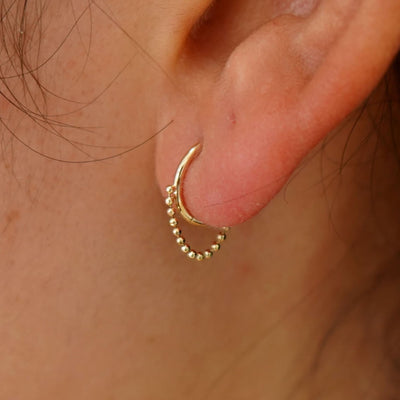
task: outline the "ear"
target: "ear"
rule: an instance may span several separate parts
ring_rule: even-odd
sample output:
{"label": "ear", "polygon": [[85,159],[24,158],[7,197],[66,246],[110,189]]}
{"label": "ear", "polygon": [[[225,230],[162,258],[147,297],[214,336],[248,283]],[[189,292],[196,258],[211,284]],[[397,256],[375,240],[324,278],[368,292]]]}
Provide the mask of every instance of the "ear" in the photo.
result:
{"label": "ear", "polygon": [[[193,27],[193,18],[182,18],[181,37],[171,37],[171,44],[176,50],[170,61],[169,72],[175,84],[165,89],[166,97],[162,97],[163,121],[173,118],[175,123],[158,139],[156,162],[157,178],[162,189],[173,182],[176,167],[189,149],[198,142],[202,144],[201,153],[190,166],[184,181],[183,193],[186,206],[197,219],[214,226],[231,226],[245,221],[260,211],[283,186],[293,171],[312,148],[362,102],[381,79],[399,48],[400,40],[400,3],[396,0],[321,0],[317,7],[314,1],[287,1],[277,9],[276,1],[254,1],[250,8],[248,1],[216,1],[213,9],[197,16],[198,22]],[[187,6],[187,13],[204,12],[205,2],[200,0],[197,6]]]}

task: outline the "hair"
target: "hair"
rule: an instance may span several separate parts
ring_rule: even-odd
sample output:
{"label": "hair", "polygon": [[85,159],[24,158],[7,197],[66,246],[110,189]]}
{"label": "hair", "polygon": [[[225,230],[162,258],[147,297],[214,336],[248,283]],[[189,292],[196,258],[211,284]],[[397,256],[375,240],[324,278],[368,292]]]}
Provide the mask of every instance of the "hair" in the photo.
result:
{"label": "hair", "polygon": [[[42,27],[42,17],[46,10],[46,2],[42,0],[0,0],[0,98],[8,103],[19,112],[29,117],[50,134],[58,134],[60,120],[46,113],[46,105],[50,98],[67,101],[61,93],[55,93],[44,86],[40,76],[42,69],[62,48],[66,38],[60,44],[53,53],[43,59],[41,53]],[[400,172],[400,123],[399,119],[400,91],[400,53],[399,53],[381,83],[378,104],[375,102],[377,98],[373,93],[356,112],[361,115],[373,107],[375,111],[370,117],[373,121],[374,131],[370,133],[377,136],[377,146],[383,145],[390,150],[390,156],[396,158]],[[398,255],[386,265],[379,266],[379,271],[371,282],[352,301],[338,316],[321,340],[314,362],[304,378],[316,373],[330,340],[343,322],[350,314],[352,309],[362,302],[368,304],[391,285],[396,285],[395,292],[400,282],[400,247]],[[389,363],[389,381],[397,383],[400,377],[400,295],[398,295],[387,314],[381,340],[385,363]],[[7,134],[22,142],[15,131],[7,125],[4,116],[0,114],[0,129],[2,135]],[[67,37],[78,27],[78,23],[84,14],[76,16],[76,21],[72,21]],[[95,1],[88,0],[88,6],[83,13],[90,13]],[[345,167],[348,158],[343,157],[341,169]],[[82,129],[76,126],[68,126],[74,129]],[[47,157],[56,160],[50,156],[42,154]]]}

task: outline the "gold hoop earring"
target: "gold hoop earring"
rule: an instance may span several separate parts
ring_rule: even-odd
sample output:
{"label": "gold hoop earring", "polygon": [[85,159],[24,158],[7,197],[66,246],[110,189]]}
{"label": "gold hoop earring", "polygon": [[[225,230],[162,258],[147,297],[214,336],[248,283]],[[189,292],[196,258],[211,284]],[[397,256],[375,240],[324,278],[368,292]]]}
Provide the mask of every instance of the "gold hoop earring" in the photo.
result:
{"label": "gold hoop earring", "polygon": [[188,167],[195,157],[198,155],[201,145],[197,144],[189,150],[178,166],[173,185],[166,187],[167,197],[165,201],[168,208],[167,213],[170,218],[169,225],[173,228],[172,233],[176,238],[176,242],[184,254],[186,254],[189,259],[194,259],[198,261],[201,261],[212,258],[213,254],[220,250],[222,243],[226,240],[228,231],[231,229],[227,227],[221,227],[215,241],[211,244],[210,248],[202,252],[199,252],[192,249],[183,236],[181,230],[178,225],[177,213],[179,213],[183,219],[192,224],[198,226],[206,226],[205,224],[191,215],[185,206],[182,195],[182,183]]}

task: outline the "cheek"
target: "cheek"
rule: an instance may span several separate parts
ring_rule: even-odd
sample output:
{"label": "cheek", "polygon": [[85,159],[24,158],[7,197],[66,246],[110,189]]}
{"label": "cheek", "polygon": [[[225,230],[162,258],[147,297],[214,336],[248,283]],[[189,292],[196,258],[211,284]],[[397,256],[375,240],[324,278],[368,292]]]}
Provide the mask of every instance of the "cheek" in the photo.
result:
{"label": "cheek", "polygon": [[[155,92],[162,75],[158,69],[149,67],[150,62],[134,42],[133,37],[143,37],[141,26],[134,26],[129,37],[125,29],[126,23],[120,14],[122,1],[109,2],[107,13],[84,0],[51,2],[39,19],[32,9],[27,9],[28,22],[24,35],[26,49],[21,67],[20,58],[8,61],[8,75],[20,75],[6,82],[11,89],[2,88],[9,98],[16,97],[19,108],[2,99],[10,114],[9,127],[25,143],[51,157],[74,161],[81,161],[109,157],[143,141],[154,132],[150,94]],[[143,38],[143,48],[148,46]],[[111,14],[116,21],[110,19]]]}

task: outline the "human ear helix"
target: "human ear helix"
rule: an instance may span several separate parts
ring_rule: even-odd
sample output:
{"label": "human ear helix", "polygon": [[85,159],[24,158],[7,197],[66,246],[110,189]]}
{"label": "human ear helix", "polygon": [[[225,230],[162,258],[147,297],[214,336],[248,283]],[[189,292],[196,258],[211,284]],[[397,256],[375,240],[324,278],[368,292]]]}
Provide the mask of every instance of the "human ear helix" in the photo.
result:
{"label": "human ear helix", "polygon": [[178,166],[173,185],[166,187],[167,197],[165,201],[168,208],[167,213],[170,218],[169,225],[173,228],[172,232],[176,239],[176,242],[182,251],[190,259],[201,261],[212,258],[213,254],[220,250],[222,243],[226,240],[228,231],[231,229],[227,227],[221,227],[215,241],[211,244],[210,248],[202,252],[196,251],[192,249],[183,236],[178,224],[177,214],[179,213],[182,218],[191,224],[198,226],[206,226],[204,223],[198,220],[190,214],[184,204],[182,194],[182,182],[188,167],[201,148],[200,144],[197,144],[189,150]]}

